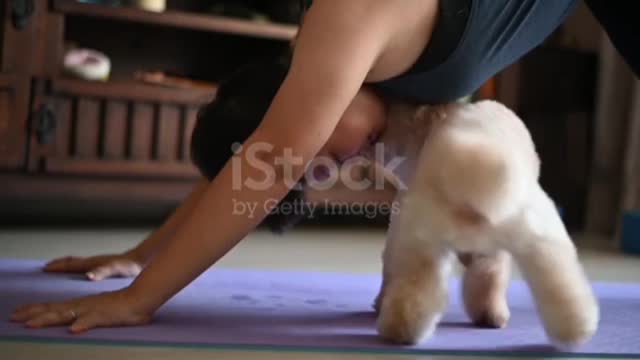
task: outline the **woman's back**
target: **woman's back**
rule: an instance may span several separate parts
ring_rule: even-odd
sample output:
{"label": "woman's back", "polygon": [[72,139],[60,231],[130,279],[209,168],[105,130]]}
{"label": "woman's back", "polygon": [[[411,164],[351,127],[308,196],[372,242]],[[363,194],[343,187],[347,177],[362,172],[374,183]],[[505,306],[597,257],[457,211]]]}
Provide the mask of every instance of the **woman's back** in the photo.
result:
{"label": "woman's back", "polygon": [[[385,49],[372,70],[367,80],[378,88],[386,97],[428,103],[441,103],[453,101],[472,93],[490,78],[542,43],[551,33],[557,29],[576,6],[577,0],[443,0],[437,1],[406,2],[419,7],[411,10],[414,14],[421,14],[427,6],[438,6],[436,19],[427,15],[418,20],[408,21],[402,18],[395,19],[398,33]],[[406,35],[412,33],[419,36]]]}

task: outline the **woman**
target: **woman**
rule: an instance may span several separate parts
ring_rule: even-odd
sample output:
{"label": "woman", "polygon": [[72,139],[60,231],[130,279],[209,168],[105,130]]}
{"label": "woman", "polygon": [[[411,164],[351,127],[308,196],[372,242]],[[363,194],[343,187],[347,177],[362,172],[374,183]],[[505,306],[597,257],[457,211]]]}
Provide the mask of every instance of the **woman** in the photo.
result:
{"label": "woman", "polygon": [[[202,182],[162,227],[134,250],[123,255],[83,259],[61,259],[48,265],[50,271],[89,271],[88,277],[95,279],[116,275],[138,275],[131,285],[121,290],[59,303],[27,305],[16,310],[11,319],[34,327],[69,325],[72,332],[79,333],[96,327],[144,324],[149,321],[157,309],[228,252],[267,216],[269,209],[259,205],[252,214],[233,214],[233,204],[261,204],[283,199],[303,176],[309,164],[321,154],[339,161],[346,160],[373,140],[384,124],[384,104],[381,99],[435,103],[449,102],[472,93],[491,77],[538,45],[555,30],[575,7],[578,0],[316,0],[306,15],[290,65],[280,72],[277,65],[265,65],[268,75],[259,81],[251,78],[256,74],[266,74],[257,67],[239,73],[221,87],[220,99],[203,110],[198,127],[194,133],[194,159],[208,179]],[[607,28],[618,47],[637,72],[639,57],[632,38],[631,2],[610,2],[591,0],[590,4],[596,15]],[[211,156],[229,152],[234,141],[243,144],[234,161],[215,162]],[[220,121],[235,123],[233,129],[217,138],[213,130]],[[237,173],[244,179],[254,179],[254,185],[267,176],[270,186],[243,186],[237,182]],[[251,154],[256,147],[271,150],[253,154],[260,163],[270,165],[271,172],[253,165]],[[282,163],[287,154],[296,160]]]}

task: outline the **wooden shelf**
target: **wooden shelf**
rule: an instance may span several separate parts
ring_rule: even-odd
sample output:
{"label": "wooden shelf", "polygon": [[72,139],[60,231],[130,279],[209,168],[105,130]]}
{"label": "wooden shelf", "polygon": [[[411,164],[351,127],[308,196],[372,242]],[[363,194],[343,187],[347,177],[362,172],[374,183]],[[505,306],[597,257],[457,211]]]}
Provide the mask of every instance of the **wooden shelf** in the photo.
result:
{"label": "wooden shelf", "polygon": [[9,174],[0,174],[0,182],[5,187],[0,195],[0,201],[8,201],[13,199],[26,200],[41,200],[53,199],[61,201],[86,200],[99,201],[128,201],[133,203],[143,201],[160,202],[181,202],[189,193],[197,181],[192,180],[170,181],[153,181],[134,179],[125,179],[103,178],[96,176],[86,178],[82,177],[64,176]]}
{"label": "wooden shelf", "polygon": [[237,19],[222,16],[206,15],[169,10],[162,13],[151,12],[129,7],[120,7],[81,3],[74,0],[54,0],[53,6],[55,11],[71,15],[94,17],[154,25],[158,25],[203,31],[226,33],[282,40],[290,40],[296,35],[298,28],[293,25],[270,23],[260,23],[247,20]]}
{"label": "wooden shelf", "polygon": [[60,78],[52,81],[51,91],[55,94],[77,95],[134,101],[161,103],[173,103],[193,105],[200,105],[208,103],[215,97],[216,89],[196,88],[187,89],[151,85],[133,81],[109,81],[105,82],[97,81],[90,81],[67,78]]}
{"label": "wooden shelf", "polygon": [[200,173],[194,165],[188,162],[184,163],[172,163],[133,161],[102,160],[98,161],[92,160],[59,160],[51,159],[46,162],[47,171],[51,173],[65,174],[101,176],[116,176],[157,177],[195,180],[200,177]]}

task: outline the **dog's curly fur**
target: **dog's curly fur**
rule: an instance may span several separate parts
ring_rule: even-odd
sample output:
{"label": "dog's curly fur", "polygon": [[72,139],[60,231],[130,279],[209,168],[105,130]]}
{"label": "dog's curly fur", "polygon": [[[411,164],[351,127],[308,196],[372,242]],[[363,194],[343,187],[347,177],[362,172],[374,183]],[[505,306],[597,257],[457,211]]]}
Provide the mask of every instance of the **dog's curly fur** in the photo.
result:
{"label": "dog's curly fur", "polygon": [[467,267],[464,278],[463,295],[468,314],[475,323],[482,326],[501,327],[506,325],[510,315],[505,295],[509,279],[511,257],[518,263],[533,293],[547,334],[553,342],[565,345],[583,343],[595,333],[599,320],[599,307],[577,256],[577,252],[552,201],[539,184],[540,162],[528,130],[515,113],[493,100],[468,104],[458,103],[440,106],[420,106],[400,105],[392,107],[387,129],[381,140],[387,156],[405,156],[407,166],[395,173],[407,186],[397,194],[401,210],[392,216],[384,256],[383,283],[376,305],[379,312],[378,324],[380,335],[393,342],[413,344],[427,338],[434,332],[447,304],[448,298],[447,281],[455,252]]}

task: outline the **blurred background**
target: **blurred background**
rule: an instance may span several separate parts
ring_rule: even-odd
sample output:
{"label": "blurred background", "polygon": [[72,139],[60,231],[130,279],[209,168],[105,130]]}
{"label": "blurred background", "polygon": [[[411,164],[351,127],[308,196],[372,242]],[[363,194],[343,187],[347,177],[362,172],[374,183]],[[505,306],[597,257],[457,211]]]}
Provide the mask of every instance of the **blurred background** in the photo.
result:
{"label": "blurred background", "polygon": [[[4,0],[0,2],[0,226],[5,228],[47,226],[158,226],[179,203],[197,180],[196,170],[189,161],[189,138],[199,106],[215,98],[217,80],[246,63],[287,51],[300,23],[300,1],[236,0],[84,0]],[[609,245],[619,247],[624,217],[640,207],[640,102],[640,87],[588,10],[583,5],[548,41],[486,84],[474,97],[495,99],[508,105],[528,123],[543,161],[542,184],[562,209],[565,222],[572,232],[596,234]],[[351,192],[339,184],[327,191],[307,195],[312,201],[391,202],[393,191]],[[337,214],[306,220],[302,226],[326,225],[385,229],[386,217],[363,214]]]}

